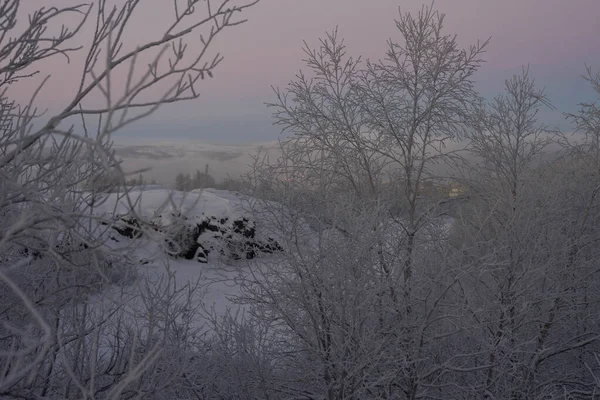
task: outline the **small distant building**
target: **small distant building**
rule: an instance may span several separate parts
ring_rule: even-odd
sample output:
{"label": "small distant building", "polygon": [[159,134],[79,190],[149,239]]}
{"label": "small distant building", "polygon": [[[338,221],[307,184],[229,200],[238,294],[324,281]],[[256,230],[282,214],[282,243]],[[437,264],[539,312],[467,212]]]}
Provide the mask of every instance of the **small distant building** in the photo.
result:
{"label": "small distant building", "polygon": [[456,182],[451,182],[448,186],[448,190],[447,194],[449,198],[455,198],[463,196],[467,194],[468,190],[468,186],[464,184]]}

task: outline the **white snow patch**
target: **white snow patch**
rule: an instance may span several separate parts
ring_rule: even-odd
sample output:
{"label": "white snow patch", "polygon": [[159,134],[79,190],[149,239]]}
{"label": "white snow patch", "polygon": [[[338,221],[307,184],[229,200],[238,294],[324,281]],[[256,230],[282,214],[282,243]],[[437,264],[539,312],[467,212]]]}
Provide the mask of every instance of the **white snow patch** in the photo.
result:
{"label": "white snow patch", "polygon": [[[249,216],[245,196],[223,190],[207,189],[184,192],[164,189],[130,191],[127,199],[121,194],[109,194],[103,204],[95,209],[95,213],[106,217],[131,214],[132,205],[137,216],[150,220],[159,220],[162,226],[170,222],[183,223],[176,215],[178,211],[184,214],[191,223],[210,217],[234,219]],[[213,307],[217,315],[222,315],[230,308],[235,310],[237,306],[228,298],[239,293],[234,281],[238,274],[240,268],[245,268],[248,262],[261,262],[259,258],[251,261],[243,260],[232,262],[222,259],[211,259],[207,265],[194,260],[174,259],[162,252],[160,243],[147,235],[138,239],[130,239],[113,232],[119,243],[110,243],[111,247],[125,247],[129,249],[128,256],[134,260],[146,260],[150,262],[139,266],[139,277],[128,290],[137,291],[144,283],[144,279],[155,280],[167,272],[166,263],[175,275],[176,286],[181,287],[195,282],[200,278],[206,283],[210,282],[206,289],[204,300],[206,306]]]}

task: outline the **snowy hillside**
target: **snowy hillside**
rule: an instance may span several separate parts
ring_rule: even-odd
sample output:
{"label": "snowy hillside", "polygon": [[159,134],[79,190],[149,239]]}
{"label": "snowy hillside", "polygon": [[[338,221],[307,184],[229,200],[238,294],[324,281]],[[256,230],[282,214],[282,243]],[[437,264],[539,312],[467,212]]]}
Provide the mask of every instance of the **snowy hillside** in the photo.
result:
{"label": "snowy hillside", "polygon": [[122,215],[127,214],[131,211],[132,204],[135,212],[139,217],[153,218],[162,213],[177,209],[186,213],[190,216],[205,214],[221,217],[229,216],[234,217],[244,215],[244,210],[242,204],[244,197],[227,191],[211,189],[207,189],[190,192],[172,191],[165,189],[152,189],[148,190],[135,190],[130,192],[128,197],[131,203],[115,192],[110,194],[97,212],[114,213]]}
{"label": "snowy hillside", "polygon": [[255,222],[248,208],[248,197],[227,191],[211,189],[197,190],[189,193],[164,189],[145,190],[131,191],[127,197],[112,192],[95,212],[99,216],[112,218],[115,222],[107,232],[110,236],[109,244],[116,249],[125,249],[128,258],[139,264],[139,280],[150,276],[161,277],[168,271],[174,273],[177,286],[183,286],[201,280],[211,282],[204,297],[206,304],[214,305],[217,313],[222,314],[231,305],[227,297],[238,290],[230,284],[249,259],[261,260],[281,250],[276,241],[271,238],[259,221]]}

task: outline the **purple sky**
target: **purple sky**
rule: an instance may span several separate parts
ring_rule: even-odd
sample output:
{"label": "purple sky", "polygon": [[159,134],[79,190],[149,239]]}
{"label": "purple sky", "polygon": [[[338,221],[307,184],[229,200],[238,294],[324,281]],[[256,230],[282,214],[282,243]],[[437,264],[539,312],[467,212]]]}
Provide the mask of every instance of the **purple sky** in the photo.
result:
{"label": "purple sky", "polygon": [[[246,14],[250,21],[225,33],[216,44],[226,58],[216,72],[214,80],[206,82],[202,89],[203,97],[191,103],[166,106],[150,118],[123,132],[125,136],[146,136],[154,138],[194,138],[214,142],[247,142],[277,139],[278,130],[271,126],[270,113],[262,103],[273,99],[270,85],[283,86],[302,67],[302,40],[314,45],[320,36],[337,26],[351,54],[374,59],[384,56],[386,38],[397,37],[394,24],[398,6],[407,11],[417,11],[423,2],[419,0],[263,0]],[[501,90],[504,80],[528,63],[539,84],[545,86],[554,104],[562,111],[572,111],[578,101],[589,99],[591,94],[579,77],[586,63],[600,70],[600,0],[436,0],[435,7],[446,14],[447,33],[456,33],[460,43],[466,46],[479,39],[493,37],[485,57],[487,63],[477,77],[480,90],[488,98]],[[53,81],[41,98],[44,105],[51,107],[68,99],[75,85],[69,84],[69,77],[78,72],[75,63],[68,65],[60,58],[44,66],[44,73],[53,73]],[[171,1],[144,0],[139,9],[145,13],[137,17],[129,34],[129,40],[146,39],[160,25]],[[24,0],[24,10],[49,4],[73,4],[72,0]],[[555,113],[545,113],[547,122],[569,129]]]}

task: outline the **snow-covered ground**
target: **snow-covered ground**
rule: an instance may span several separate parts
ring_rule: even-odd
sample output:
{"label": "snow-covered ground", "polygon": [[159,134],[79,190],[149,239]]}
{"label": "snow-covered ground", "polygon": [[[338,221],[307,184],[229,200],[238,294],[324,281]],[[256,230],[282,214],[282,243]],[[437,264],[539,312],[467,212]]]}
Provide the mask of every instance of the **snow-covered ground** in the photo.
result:
{"label": "snow-covered ground", "polygon": [[[203,283],[208,284],[204,298],[207,307],[213,306],[217,314],[222,315],[229,308],[237,308],[230,298],[240,292],[234,281],[240,272],[248,268],[248,263],[272,262],[277,259],[277,254],[260,254],[257,258],[250,260],[236,260],[220,256],[210,258],[208,263],[201,263],[196,260],[189,260],[168,256],[161,247],[159,241],[149,235],[136,239],[126,238],[115,233],[118,242],[110,244],[116,247],[127,247],[128,256],[134,260],[150,260],[139,267],[137,281],[132,286],[132,290],[146,279],[156,280],[170,272],[174,274],[176,284],[180,287],[197,281],[201,278]],[[279,238],[266,227],[266,220],[256,221],[249,209],[249,198],[234,192],[212,189],[195,190],[189,193],[164,189],[130,191],[127,199],[117,194],[109,194],[102,206],[95,210],[96,214],[116,215],[128,215],[133,205],[136,216],[149,220],[160,220],[162,224],[179,223],[181,220],[168,220],[172,216],[180,212],[186,216],[188,221],[199,221],[208,217],[235,219],[246,217],[256,222],[256,238],[265,240],[269,237]],[[425,229],[424,236],[446,237],[452,224],[452,218],[443,218]],[[316,235],[306,222],[302,219],[295,222],[306,230],[306,235],[300,235],[307,240],[316,240]],[[391,229],[396,235],[402,229]],[[330,234],[334,235],[338,232],[332,229]],[[324,237],[328,236],[325,231]]]}
{"label": "snow-covered ground", "polygon": [[[247,267],[248,260],[233,260],[222,257],[210,260],[206,265],[197,261],[170,257],[161,249],[155,238],[146,236],[138,239],[126,238],[114,232],[113,236],[118,242],[108,241],[114,248],[126,248],[128,257],[134,260],[149,260],[149,262],[139,266],[137,279],[125,291],[137,291],[146,279],[155,280],[166,278],[168,270],[174,274],[176,285],[180,287],[200,281],[205,286],[204,302],[207,307],[213,307],[217,315],[222,315],[229,307],[234,310],[238,307],[230,301],[230,296],[238,293],[238,289],[233,282],[240,270]],[[249,215],[245,196],[227,191],[212,189],[197,190],[190,193],[161,189],[131,191],[127,199],[117,194],[109,194],[101,206],[95,209],[95,213],[109,216],[115,213],[121,215],[130,214],[132,204],[136,215],[149,220],[161,217],[163,223],[168,223],[168,217],[178,210],[184,213],[190,221],[210,217],[234,219]],[[276,255],[260,254],[258,258],[250,262],[255,262],[274,257]],[[260,224],[256,225],[257,238],[261,233]]]}
{"label": "snow-covered ground", "polygon": [[204,214],[219,217],[237,217],[244,214],[244,204],[245,197],[225,190],[208,189],[196,190],[189,192],[176,191],[167,189],[159,189],[152,187],[148,189],[131,190],[128,194],[128,199],[124,198],[122,194],[110,193],[101,206],[96,209],[96,213],[110,213],[115,212],[121,215],[128,214],[132,204],[136,214],[142,217],[151,218],[177,209],[185,213],[190,218]]}

